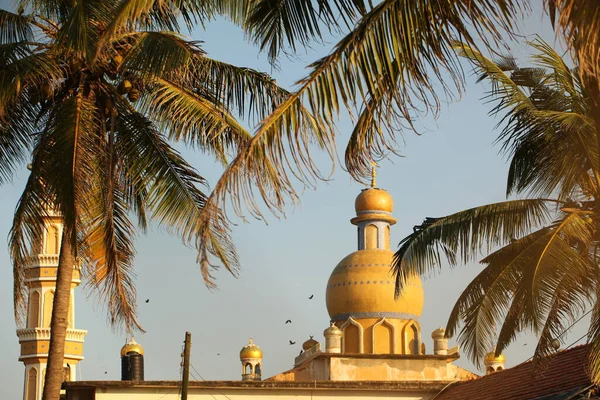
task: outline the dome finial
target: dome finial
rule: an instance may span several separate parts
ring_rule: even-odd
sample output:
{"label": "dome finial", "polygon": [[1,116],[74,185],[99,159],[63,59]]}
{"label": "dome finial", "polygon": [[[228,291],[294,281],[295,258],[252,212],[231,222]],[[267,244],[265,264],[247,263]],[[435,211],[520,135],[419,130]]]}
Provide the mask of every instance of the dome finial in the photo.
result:
{"label": "dome finial", "polygon": [[371,174],[371,188],[375,188],[376,186],[376,168],[377,166],[376,162],[372,161],[371,160],[371,165],[372,169]]}

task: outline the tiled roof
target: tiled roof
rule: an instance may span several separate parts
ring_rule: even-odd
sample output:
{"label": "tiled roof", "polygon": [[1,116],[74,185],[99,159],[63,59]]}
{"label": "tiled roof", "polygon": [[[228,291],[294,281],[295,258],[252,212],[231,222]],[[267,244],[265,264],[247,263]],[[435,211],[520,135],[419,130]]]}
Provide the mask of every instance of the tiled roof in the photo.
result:
{"label": "tiled roof", "polygon": [[535,372],[532,361],[525,362],[517,366],[467,382],[458,382],[449,386],[438,395],[434,400],[462,400],[467,399],[490,400],[522,400],[545,399],[564,399],[591,385],[587,370],[590,345],[584,345],[561,351],[542,362],[539,369]]}

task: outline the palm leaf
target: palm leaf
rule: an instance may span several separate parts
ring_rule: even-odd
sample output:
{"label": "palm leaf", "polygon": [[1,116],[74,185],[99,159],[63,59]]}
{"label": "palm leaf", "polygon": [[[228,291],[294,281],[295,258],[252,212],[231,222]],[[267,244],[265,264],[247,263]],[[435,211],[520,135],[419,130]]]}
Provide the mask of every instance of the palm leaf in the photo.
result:
{"label": "palm leaf", "polygon": [[306,47],[314,39],[322,40],[322,32],[321,23],[325,24],[329,29],[339,28],[342,23],[349,27],[359,14],[363,14],[367,10],[363,0],[336,0],[332,1],[320,0],[316,2],[296,0],[260,0],[251,3],[250,11],[245,23],[245,27],[249,32],[255,43],[259,45],[261,50],[268,49],[269,60],[274,64],[279,53],[285,46],[289,46],[293,52],[297,51],[299,46]]}
{"label": "palm leaf", "polygon": [[15,14],[3,9],[0,9],[0,44],[4,44],[22,42],[28,42],[33,40],[33,31],[31,21],[31,17],[27,15]]}
{"label": "palm leaf", "polygon": [[444,217],[427,219],[423,225],[414,227],[414,233],[402,240],[394,257],[393,270],[396,277],[396,296],[400,295],[403,286],[409,277],[415,274],[422,276],[441,268],[441,259],[440,254],[444,254],[451,265],[456,265],[457,262],[467,263],[483,251],[489,252],[493,247],[505,245],[516,238],[523,237],[535,227],[540,225],[549,218],[551,201],[543,199],[532,199],[530,200],[512,200],[473,208]]}

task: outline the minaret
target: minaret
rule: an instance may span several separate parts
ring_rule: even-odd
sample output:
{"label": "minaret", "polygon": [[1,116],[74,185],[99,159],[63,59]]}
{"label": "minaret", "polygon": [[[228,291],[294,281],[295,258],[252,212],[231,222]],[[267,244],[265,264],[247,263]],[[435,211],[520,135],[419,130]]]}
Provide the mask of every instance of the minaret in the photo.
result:
{"label": "minaret", "polygon": [[495,354],[495,348],[493,348],[491,352],[487,353],[484,359],[484,363],[486,370],[486,375],[501,371],[505,369],[506,360],[505,355],[501,354],[496,357]]}
{"label": "minaret", "polygon": [[263,353],[259,346],[254,343],[252,338],[250,338],[247,345],[242,348],[240,352],[240,359],[242,366],[242,380],[244,381],[248,380],[257,381],[261,380],[262,363]]}
{"label": "minaret", "polygon": [[422,343],[419,319],[424,305],[424,294],[419,275],[408,276],[399,299],[395,299],[395,277],[391,271],[394,263],[394,253],[390,247],[390,229],[397,221],[392,215],[394,203],[392,197],[386,190],[377,187],[375,165],[373,165],[371,185],[357,196],[354,203],[356,215],[350,222],[357,227],[357,250],[343,258],[333,270],[328,282],[326,292],[326,304],[330,319],[342,332],[341,338],[336,333],[325,347],[328,352],[340,352],[344,354],[407,354],[418,355],[422,353]]}
{"label": "minaret", "polygon": [[393,201],[390,195],[386,191],[376,187],[376,166],[373,162],[371,177],[371,187],[362,191],[362,192],[357,198],[355,204],[357,216],[351,219],[351,223],[358,226],[358,250],[390,250],[390,226],[395,224],[396,220],[392,215]]}
{"label": "minaret", "polygon": [[[41,400],[49,350],[50,334],[50,326],[56,281],[63,225],[61,217],[53,211],[48,210],[44,220],[45,227],[42,241],[32,253],[30,264],[26,267],[25,276],[25,282],[28,287],[28,299],[26,323],[26,328],[16,330],[21,349],[19,360],[25,364],[24,387],[24,400]],[[74,290],[80,283],[80,272],[77,265],[73,272],[64,359],[64,380],[69,381],[76,380],[76,364],[83,359],[83,343],[87,331],[74,329]]]}

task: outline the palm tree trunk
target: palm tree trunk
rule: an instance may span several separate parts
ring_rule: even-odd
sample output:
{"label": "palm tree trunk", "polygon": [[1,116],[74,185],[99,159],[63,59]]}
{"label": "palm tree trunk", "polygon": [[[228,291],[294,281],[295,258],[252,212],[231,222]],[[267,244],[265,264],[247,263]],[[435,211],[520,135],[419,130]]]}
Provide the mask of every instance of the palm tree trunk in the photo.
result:
{"label": "palm tree trunk", "polygon": [[64,352],[68,319],[68,314],[70,299],[71,286],[74,264],[74,259],[69,236],[64,229],[62,237],[56,285],[50,326],[51,330],[48,361],[45,378],[42,400],[58,400],[60,396],[60,392],[63,379],[63,374]]}

